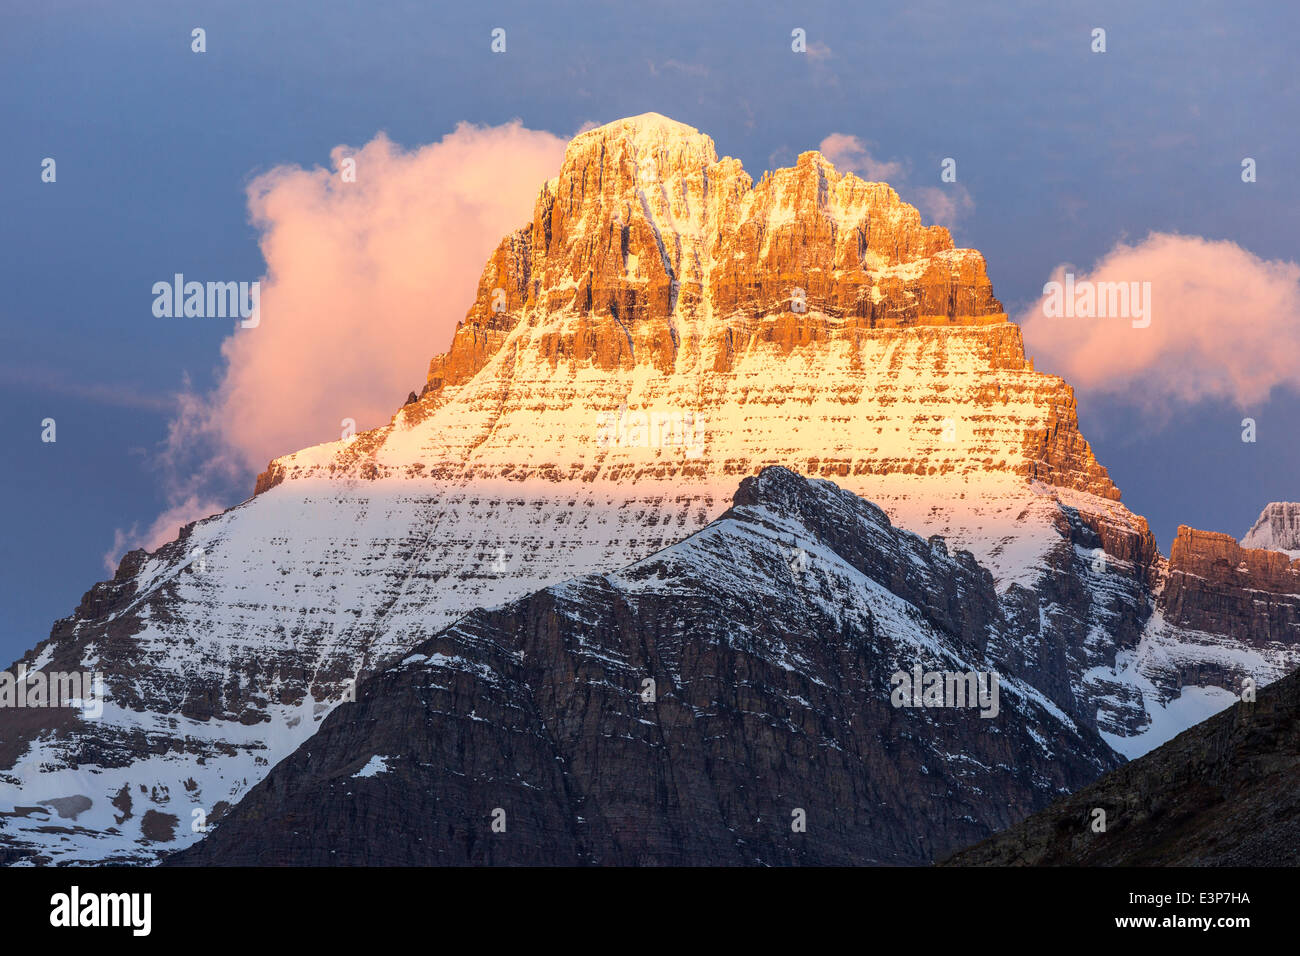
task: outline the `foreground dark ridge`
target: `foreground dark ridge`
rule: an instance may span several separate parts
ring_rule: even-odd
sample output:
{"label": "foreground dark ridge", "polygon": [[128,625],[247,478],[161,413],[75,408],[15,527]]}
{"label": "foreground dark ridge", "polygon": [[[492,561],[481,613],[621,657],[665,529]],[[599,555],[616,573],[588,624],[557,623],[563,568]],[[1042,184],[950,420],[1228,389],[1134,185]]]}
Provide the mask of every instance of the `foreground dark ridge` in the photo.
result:
{"label": "foreground dark ridge", "polygon": [[[1103,865],[1112,866],[1300,866],[1300,675],[1298,671],[1260,691],[1256,703],[1241,701],[1145,755],[1017,825],[946,860],[945,865],[997,866]],[[1106,832],[1095,832],[1090,824],[1097,808],[1105,811]]]}
{"label": "foreground dark ridge", "polygon": [[[223,818],[204,841],[170,858],[177,865],[619,864],[623,865],[922,864],[1025,816],[1120,762],[1093,728],[1076,723],[1030,685],[985,655],[1005,626],[990,574],[970,556],[893,527],[881,509],[833,485],[770,467],[741,483],[730,510],[698,533],[617,573],[582,576],[494,610],[477,610],[361,685],[356,703],[344,704]],[[985,719],[977,708],[896,708],[890,702],[891,674],[919,663],[928,671],[1001,671],[998,715]]]}

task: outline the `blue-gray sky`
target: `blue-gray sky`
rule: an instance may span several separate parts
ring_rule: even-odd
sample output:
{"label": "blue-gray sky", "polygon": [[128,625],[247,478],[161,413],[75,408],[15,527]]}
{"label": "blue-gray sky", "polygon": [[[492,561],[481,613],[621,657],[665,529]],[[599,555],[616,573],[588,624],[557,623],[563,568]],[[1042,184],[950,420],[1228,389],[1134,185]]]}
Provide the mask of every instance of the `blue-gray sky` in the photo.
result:
{"label": "blue-gray sky", "polygon": [[[756,177],[836,133],[859,137],[879,160],[902,163],[913,185],[934,181],[941,158],[954,156],[974,206],[953,229],[958,243],[984,252],[996,292],[1013,314],[1034,300],[1057,264],[1091,265],[1121,240],[1138,241],[1152,230],[1231,240],[1262,259],[1300,260],[1299,85],[1294,64],[1300,9],[1288,3],[1086,3],[903,3],[892,13],[877,4],[642,3],[638,4],[234,2],[122,3],[9,4],[0,15],[0,264],[6,293],[0,309],[0,414],[8,451],[0,479],[7,543],[0,558],[0,657],[8,660],[43,637],[97,579],[117,529],[151,521],[166,507],[155,455],[174,415],[173,396],[187,384],[202,394],[214,384],[228,322],[159,323],[149,311],[151,283],[179,272],[222,278],[257,277],[264,267],[243,194],[251,176],[281,164],[322,165],[338,143],[364,144],[382,130],[405,147],[435,142],[463,121],[492,126],[510,121],[568,136],[585,124],[654,110],[699,128]],[[1300,396],[1282,387],[1250,410],[1217,400],[1153,410],[1122,398],[1079,394],[1083,429],[1134,510],[1147,516],[1166,550],[1178,523],[1242,535],[1266,501],[1300,498]],[[805,28],[813,56],[791,55],[790,31]],[[248,496],[251,475],[228,482],[227,505]],[[507,28],[508,54],[490,54],[490,30]],[[1258,443],[1240,442],[1243,413],[1258,420]],[[1239,162],[1248,155],[1258,163],[1258,182],[1242,184]],[[206,29],[208,52],[191,53],[190,30]],[[41,160],[57,160],[57,183],[41,183]],[[39,441],[45,417],[57,419],[58,442]],[[1107,53],[1089,50],[1094,27],[1107,30]]]}

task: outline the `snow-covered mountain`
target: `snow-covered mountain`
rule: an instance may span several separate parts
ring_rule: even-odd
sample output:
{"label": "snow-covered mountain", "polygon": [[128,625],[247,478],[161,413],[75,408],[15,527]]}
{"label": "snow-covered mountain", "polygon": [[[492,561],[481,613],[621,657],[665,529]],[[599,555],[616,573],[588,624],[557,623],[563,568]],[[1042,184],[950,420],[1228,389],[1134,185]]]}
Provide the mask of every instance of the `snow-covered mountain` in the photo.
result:
{"label": "snow-covered mountain", "polygon": [[[357,700],[333,711],[316,735],[277,766],[202,842],[169,861],[184,865],[707,864],[923,864],[1015,822],[1121,763],[1093,728],[1072,720],[1030,683],[990,659],[987,648],[1006,625],[991,575],[971,557],[893,527],[881,510],[831,484],[770,467],[740,483],[734,506],[699,532],[622,570],[573,578],[491,611],[475,611],[361,685]],[[961,698],[961,706],[914,706],[910,692],[895,700],[896,676],[923,673],[995,675],[997,694]]]}
{"label": "snow-covered mountain", "polygon": [[531,222],[504,239],[483,271],[477,296],[446,354],[434,358],[423,391],[382,428],[273,460],[248,502],[193,525],[153,554],[134,552],[23,660],[30,669],[103,671],[110,700],[93,721],[70,709],[0,710],[0,860],[144,860],[199,839],[203,822],[217,820],[352,692],[354,679],[390,664],[476,607],[494,607],[579,575],[621,569],[697,532],[727,508],[738,481],[772,464],[826,479],[882,507],[895,525],[968,551],[990,572],[1006,624],[990,639],[989,657],[1030,683],[1065,714],[1130,755],[1150,748],[1226,703],[1242,675],[1270,681],[1297,664],[1294,571],[1255,561],[1206,577],[1197,570],[1208,539],[1191,534],[1166,562],[1142,518],[1131,513],[1078,430],[1074,393],[1061,379],[1037,372],[993,293],[979,252],[958,249],[886,185],[840,174],[817,152],[754,183],[734,158],[719,159],[709,137],[652,113],[588,131],[571,141],[558,176],[542,186]]}
{"label": "snow-covered mountain", "polygon": [[1285,552],[1292,558],[1300,558],[1300,503],[1290,502],[1272,502],[1265,507],[1257,521],[1240,541],[1243,548],[1275,550]]}

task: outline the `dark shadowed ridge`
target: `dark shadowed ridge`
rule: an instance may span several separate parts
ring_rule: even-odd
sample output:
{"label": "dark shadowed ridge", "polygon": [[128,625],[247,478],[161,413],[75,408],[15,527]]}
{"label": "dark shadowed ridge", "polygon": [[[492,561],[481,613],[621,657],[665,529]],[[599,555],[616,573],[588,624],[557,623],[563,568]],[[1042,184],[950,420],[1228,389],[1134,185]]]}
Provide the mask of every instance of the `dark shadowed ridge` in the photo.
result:
{"label": "dark shadowed ridge", "polygon": [[742,482],[730,511],[690,537],[620,571],[575,578],[495,609],[474,611],[359,687],[356,701],[338,706],[314,736],[273,769],[200,843],[169,858],[172,865],[386,865],[549,864],[670,865],[924,864],[1014,822],[1121,762],[1092,727],[1079,725],[1016,674],[1001,670],[999,714],[988,719],[972,708],[895,708],[890,702],[891,674],[919,662],[928,670],[998,670],[985,651],[1005,624],[990,574],[969,555],[893,527],[880,509],[830,483],[770,468]]}
{"label": "dark shadowed ridge", "polygon": [[[1300,866],[1300,671],[1259,691],[1256,703],[1240,701],[1156,749],[1002,833],[954,855],[944,864],[967,866],[1103,865],[1116,866]],[[1094,832],[1091,824],[1097,809],[1105,811],[1106,832]]]}

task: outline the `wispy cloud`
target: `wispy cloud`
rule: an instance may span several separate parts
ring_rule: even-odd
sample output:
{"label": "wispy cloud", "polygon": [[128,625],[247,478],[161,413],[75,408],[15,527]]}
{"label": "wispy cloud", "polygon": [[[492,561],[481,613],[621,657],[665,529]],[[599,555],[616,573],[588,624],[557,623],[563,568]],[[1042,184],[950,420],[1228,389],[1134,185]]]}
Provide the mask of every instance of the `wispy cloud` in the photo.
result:
{"label": "wispy cloud", "polygon": [[71,378],[65,373],[42,367],[0,366],[0,383],[71,397],[90,403],[151,411],[170,412],[177,408],[178,398],[173,395],[161,395],[144,392],[129,384],[80,381]]}
{"label": "wispy cloud", "polygon": [[673,72],[693,77],[700,78],[708,76],[710,71],[705,64],[685,62],[674,59],[669,59],[657,64],[652,60],[647,60],[648,67],[652,75],[657,75],[661,72]]}
{"label": "wispy cloud", "polygon": [[951,228],[975,210],[975,203],[970,193],[962,183],[950,183],[942,186],[915,187],[909,190],[906,198],[913,202],[921,212],[925,220]]}
{"label": "wispy cloud", "polygon": [[842,172],[853,172],[871,181],[890,182],[900,179],[903,173],[903,164],[899,161],[887,161],[876,158],[872,152],[873,146],[856,136],[837,132],[826,136],[819,145],[819,151]]}
{"label": "wispy cloud", "polygon": [[910,176],[909,164],[901,160],[883,160],[876,155],[876,146],[854,135],[835,132],[822,139],[818,149],[840,172],[853,172],[871,181],[886,182],[897,190],[903,198],[915,204],[927,221],[951,228],[975,210],[975,203],[968,189],[960,182],[946,183],[936,186],[913,186],[909,184]]}
{"label": "wispy cloud", "polygon": [[831,48],[826,43],[816,40],[807,44],[806,55],[815,62],[819,63],[823,63],[833,58],[833,53]]}

